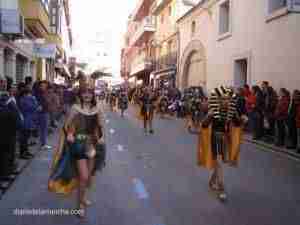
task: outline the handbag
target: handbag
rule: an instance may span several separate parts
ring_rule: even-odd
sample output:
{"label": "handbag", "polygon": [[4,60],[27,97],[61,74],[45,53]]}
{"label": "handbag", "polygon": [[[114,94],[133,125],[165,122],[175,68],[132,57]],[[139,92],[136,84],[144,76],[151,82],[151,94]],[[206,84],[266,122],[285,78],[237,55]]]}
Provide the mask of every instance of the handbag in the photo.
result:
{"label": "handbag", "polygon": [[106,144],[104,143],[102,144],[96,144],[95,148],[96,152],[95,159],[95,167],[93,173],[94,173],[101,170],[105,167],[106,163]]}

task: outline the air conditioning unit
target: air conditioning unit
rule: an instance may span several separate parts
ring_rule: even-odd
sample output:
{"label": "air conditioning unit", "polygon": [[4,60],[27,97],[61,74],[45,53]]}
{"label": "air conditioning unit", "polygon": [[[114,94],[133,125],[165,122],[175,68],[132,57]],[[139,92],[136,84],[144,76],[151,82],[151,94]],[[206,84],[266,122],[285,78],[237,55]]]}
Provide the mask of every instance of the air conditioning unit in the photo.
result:
{"label": "air conditioning unit", "polygon": [[24,26],[25,28],[24,21],[24,17],[20,14],[19,10],[4,9],[0,9],[0,34],[1,34],[5,35],[12,39],[16,39],[21,38],[24,36]]}

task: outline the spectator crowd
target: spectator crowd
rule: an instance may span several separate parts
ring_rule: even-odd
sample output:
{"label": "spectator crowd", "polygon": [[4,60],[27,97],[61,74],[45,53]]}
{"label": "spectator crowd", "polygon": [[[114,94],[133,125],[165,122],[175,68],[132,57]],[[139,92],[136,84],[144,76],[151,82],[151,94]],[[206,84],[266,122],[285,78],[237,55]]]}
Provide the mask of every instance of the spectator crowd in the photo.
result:
{"label": "spectator crowd", "polygon": [[51,83],[47,81],[39,81],[33,82],[31,77],[26,77],[24,82],[22,82],[17,85],[11,82],[8,78],[0,77],[0,147],[0,181],[8,181],[20,172],[18,168],[18,158],[27,160],[33,158],[30,147],[38,144],[42,151],[53,148],[47,142],[49,132],[52,133],[57,126],[58,122],[67,111],[66,105],[71,105],[73,95],[71,90],[63,86]]}

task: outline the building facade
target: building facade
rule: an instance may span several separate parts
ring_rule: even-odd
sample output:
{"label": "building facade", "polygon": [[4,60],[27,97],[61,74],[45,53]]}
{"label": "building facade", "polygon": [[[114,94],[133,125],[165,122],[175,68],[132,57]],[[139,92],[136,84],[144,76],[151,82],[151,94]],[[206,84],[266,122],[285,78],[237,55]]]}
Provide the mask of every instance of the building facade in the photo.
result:
{"label": "building facade", "polygon": [[269,81],[273,87],[277,89],[284,87],[292,90],[300,87],[300,82],[299,76],[300,66],[299,62],[300,54],[300,46],[298,43],[300,39],[300,31],[299,27],[300,21],[300,0],[289,1],[279,0],[255,0],[251,1],[233,0],[206,0],[201,2],[177,21],[180,45],[179,53],[180,57],[179,68],[179,75],[177,81],[177,85],[181,89],[191,86],[203,86],[207,91],[219,85],[225,85],[229,86],[240,87],[246,84],[252,85],[259,84],[263,81]]}
{"label": "building facade", "polygon": [[[18,83],[24,81],[25,77],[30,76],[34,79],[54,81],[55,73],[55,64],[58,58],[63,57],[64,54],[63,43],[60,32],[54,28],[59,25],[56,23],[52,23],[54,13],[53,6],[63,6],[68,0],[1,0],[0,3],[1,16],[0,45],[0,74],[9,78],[14,82]],[[45,56],[36,53],[38,48]],[[46,56],[49,51],[53,53],[51,57]],[[60,10],[55,16],[61,15]]]}
{"label": "building facade", "polygon": [[159,0],[153,2],[151,9],[152,14],[156,19],[156,30],[152,44],[155,48],[155,69],[152,74],[152,77],[154,81],[154,86],[175,86],[175,82],[177,71],[177,52],[179,45],[177,27],[176,21],[190,9],[195,6],[197,1],[171,0]]}
{"label": "building facade", "polygon": [[150,81],[150,74],[153,69],[153,57],[152,53],[154,52],[152,47],[150,44],[154,34],[155,30],[155,22],[154,18],[151,14],[150,8],[154,0],[140,0],[133,13],[129,16],[128,22],[127,31],[125,35],[125,46],[123,51],[121,63],[124,65],[120,67],[127,72],[120,72],[126,75],[129,83],[136,83],[149,85]]}

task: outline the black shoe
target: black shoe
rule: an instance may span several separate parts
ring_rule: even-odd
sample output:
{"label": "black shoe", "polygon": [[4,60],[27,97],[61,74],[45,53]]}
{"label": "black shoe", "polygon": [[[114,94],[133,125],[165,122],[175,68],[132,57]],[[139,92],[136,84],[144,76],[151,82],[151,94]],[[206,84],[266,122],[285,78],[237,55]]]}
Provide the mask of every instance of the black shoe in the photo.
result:
{"label": "black shoe", "polygon": [[17,169],[13,171],[12,174],[13,175],[17,175],[21,173],[20,169]]}
{"label": "black shoe", "polygon": [[25,153],[24,153],[20,155],[20,158],[26,160],[28,160],[32,158],[32,157],[29,156]]}
{"label": "black shoe", "polygon": [[282,143],[275,143],[275,146],[278,147],[283,147],[285,145]]}
{"label": "black shoe", "polygon": [[151,134],[155,133],[154,132],[152,129],[148,132]]}
{"label": "black shoe", "polygon": [[10,175],[6,176],[0,177],[0,181],[13,181],[14,180],[16,176],[14,175]]}
{"label": "black shoe", "polygon": [[31,158],[35,156],[34,155],[28,151],[28,152],[25,153],[25,155],[31,157]]}
{"label": "black shoe", "polygon": [[37,144],[37,143],[33,141],[34,142],[29,143],[29,146],[33,146]]}
{"label": "black shoe", "polygon": [[296,149],[296,146],[288,145],[290,146],[285,147],[288,149]]}

